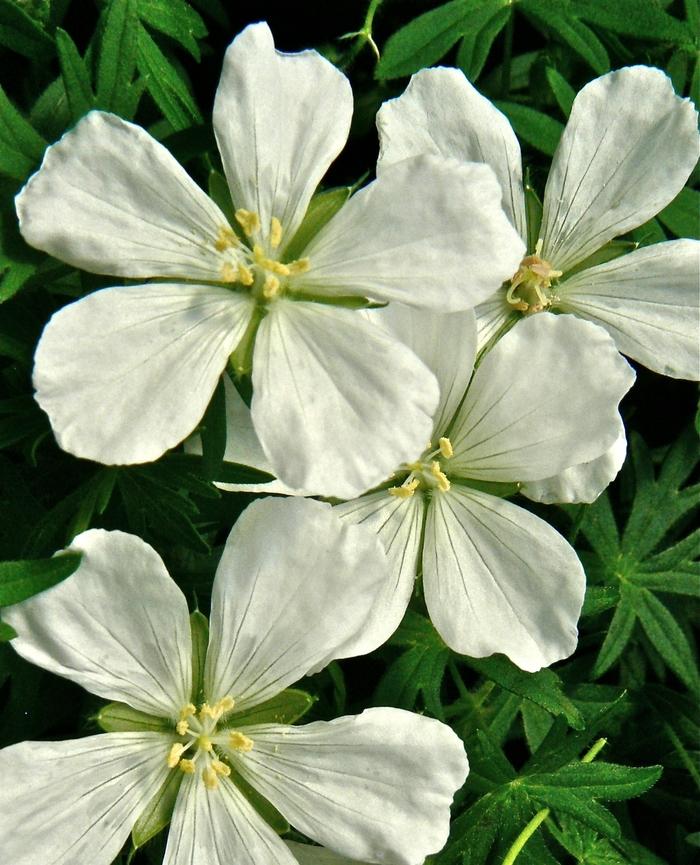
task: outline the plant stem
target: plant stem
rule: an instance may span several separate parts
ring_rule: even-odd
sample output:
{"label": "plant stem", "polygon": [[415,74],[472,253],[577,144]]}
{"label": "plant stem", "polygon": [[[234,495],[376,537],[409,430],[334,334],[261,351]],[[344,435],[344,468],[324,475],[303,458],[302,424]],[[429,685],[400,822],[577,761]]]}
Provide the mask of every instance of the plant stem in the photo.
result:
{"label": "plant stem", "polygon": [[527,842],[544,820],[550,815],[550,808],[545,808],[535,814],[535,815],[520,833],[508,851],[503,861],[502,865],[512,865]]}

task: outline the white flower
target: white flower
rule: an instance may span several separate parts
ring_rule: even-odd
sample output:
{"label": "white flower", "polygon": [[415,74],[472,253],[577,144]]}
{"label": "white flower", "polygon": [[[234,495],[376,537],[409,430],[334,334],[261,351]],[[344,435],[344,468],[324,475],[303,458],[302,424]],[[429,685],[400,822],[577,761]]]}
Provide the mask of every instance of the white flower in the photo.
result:
{"label": "white flower", "polygon": [[[700,244],[693,240],[675,240],[646,247],[609,261],[594,254],[614,238],[649,220],[678,194],[697,162],[699,147],[696,112],[691,102],[676,96],[669,78],[656,68],[631,67],[604,75],[585,86],[577,96],[553,162],[545,190],[539,239],[507,285],[476,309],[481,347],[518,319],[544,309],[573,313],[607,329],[621,352],[662,375],[693,379],[700,377],[700,320],[698,274],[700,266]],[[496,173],[504,193],[504,208],[525,242],[538,227],[527,224],[520,147],[508,120],[455,69],[427,69],[413,76],[405,94],[381,107],[377,120],[382,145],[378,173],[417,152],[488,163]],[[627,448],[621,421],[616,445],[594,463],[569,469],[565,475],[525,486],[522,492],[538,501],[593,501],[619,471]]]}
{"label": "white flower", "polygon": [[[382,598],[354,650],[371,651],[380,636],[398,625],[411,598],[416,574],[422,572],[425,598],[433,622],[447,644],[455,651],[476,657],[502,652],[522,668],[534,671],[572,653],[576,645],[576,627],[585,589],[585,576],[574,549],[546,522],[502,497],[557,474],[564,484],[571,468],[597,459],[612,447],[620,432],[619,401],[634,383],[634,372],[618,352],[611,338],[600,328],[569,315],[532,316],[500,339],[474,369],[477,341],[474,313],[438,315],[398,305],[364,313],[409,345],[435,374],[440,384],[441,396],[426,453],[411,465],[399,467],[392,482],[335,508],[348,519],[372,527],[383,541],[393,571]],[[246,406],[232,387],[226,398],[229,422],[247,431],[242,448],[230,444],[226,459],[270,470],[255,436]],[[226,489],[310,495],[312,490],[292,489],[277,481],[263,485],[219,485]]]}
{"label": "white flower", "polygon": [[[468,308],[490,296],[522,258],[523,244],[503,214],[498,183],[490,169],[429,155],[405,159],[355,195],[314,235],[297,236],[315,188],[346,141],[352,112],[352,92],[345,76],[313,50],[291,55],[277,52],[266,24],[246,27],[228,49],[214,107],[214,127],[235,209],[234,222],[194,183],[164,147],[138,127],[109,114],[94,111],[47,151],[43,164],[16,199],[22,232],[27,242],[81,269],[139,280],[157,278],[165,281],[103,289],[62,309],[49,322],[38,345],[34,374],[37,400],[49,416],[60,446],[80,456],[115,465],[151,461],[184,439],[197,425],[231,356],[234,371],[253,371],[252,417],[260,442],[277,475],[296,486],[310,485],[326,495],[353,496],[388,473],[397,447],[408,460],[420,450],[437,397],[436,384],[423,364],[339,301],[364,297],[449,310]],[[355,444],[353,461],[344,459]]]}
{"label": "white flower", "polygon": [[297,829],[340,855],[359,860],[417,865],[443,845],[448,835],[450,801],[468,771],[463,745],[446,724],[402,710],[378,708],[328,722],[291,726],[268,723],[236,724],[237,713],[259,706],[309,671],[345,655],[344,646],[357,639],[386,575],[386,561],[376,536],[342,522],[328,505],[300,499],[256,501],[241,517],[229,537],[214,582],[209,644],[202,676],[194,666],[187,602],[154,549],[132,535],[94,530],[81,534],[70,548],[84,555],[77,571],[63,583],[2,613],[18,633],[12,644],[23,658],[80,684],[103,698],[120,701],[152,717],[152,731],[112,732],[67,742],[26,742],[0,750],[0,830],[5,861],[23,865],[109,865],[121,849],[137,819],[166,782],[179,784],[163,865],[295,865],[297,858],[257,813],[235,783],[240,776],[274,805]]}

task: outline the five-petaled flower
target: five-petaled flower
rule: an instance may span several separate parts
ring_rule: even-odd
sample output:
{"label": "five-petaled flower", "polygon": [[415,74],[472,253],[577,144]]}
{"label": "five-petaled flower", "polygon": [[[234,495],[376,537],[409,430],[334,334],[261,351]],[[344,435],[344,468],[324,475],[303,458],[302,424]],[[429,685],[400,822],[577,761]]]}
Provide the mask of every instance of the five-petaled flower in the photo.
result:
{"label": "five-petaled flower", "polygon": [[47,325],[37,348],[34,373],[36,398],[48,415],[60,446],[74,454],[110,464],[140,463],[155,459],[189,435],[201,419],[223,371],[231,363],[235,374],[252,372],[252,415],[257,434],[276,475],[295,486],[311,485],[329,495],[348,497],[377,482],[390,471],[396,450],[410,460],[420,451],[438,395],[433,376],[409,350],[372,328],[350,307],[363,297],[445,310],[467,309],[486,299],[517,266],[525,247],[501,210],[500,188],[491,169],[427,154],[402,161],[350,198],[324,226],[303,221],[316,188],[346,140],[352,113],[352,93],[346,76],[313,50],[291,55],[277,52],[266,24],[248,26],[229,46],[214,106],[214,127],[235,211],[230,219],[190,178],[164,147],[141,129],[110,114],[92,112],[47,152],[43,164],[16,198],[21,230],[27,242],[70,264],[98,273],[161,281],[102,289],[60,310]]}
{"label": "five-petaled flower", "polygon": [[468,767],[462,743],[446,724],[401,710],[381,707],[331,721],[295,726],[261,722],[266,701],[309,672],[350,653],[386,579],[386,559],[377,538],[368,530],[343,522],[330,506],[308,500],[264,500],[252,504],[238,521],[227,541],[214,583],[209,640],[204,666],[194,663],[187,603],[155,550],[131,534],[91,530],[77,537],[71,548],[84,556],[77,571],[62,583],[2,613],[18,634],[12,644],[24,658],[148,716],[145,729],[106,733],[66,742],[25,742],[0,751],[0,829],[6,861],[19,865],[110,865],[138,818],[167,785],[178,785],[164,865],[292,865],[309,862],[308,850],[284,844],[239,788],[239,779],[253,787],[299,830],[331,850],[355,860],[418,865],[448,839],[450,799],[466,778]]}

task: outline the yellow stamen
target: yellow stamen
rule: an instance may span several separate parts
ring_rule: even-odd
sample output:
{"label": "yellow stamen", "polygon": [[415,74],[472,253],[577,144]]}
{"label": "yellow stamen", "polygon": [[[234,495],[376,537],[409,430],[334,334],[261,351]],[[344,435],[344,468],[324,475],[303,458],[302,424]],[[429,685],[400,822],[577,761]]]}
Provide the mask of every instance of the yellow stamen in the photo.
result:
{"label": "yellow stamen", "polygon": [[188,746],[180,743],[174,743],[171,748],[167,760],[167,766],[174,769],[177,765],[182,755],[186,750]]}
{"label": "yellow stamen", "polygon": [[279,292],[280,286],[280,282],[278,278],[272,274],[268,274],[265,279],[262,291],[264,297],[269,300],[275,297]]}
{"label": "yellow stamen", "polygon": [[246,266],[239,263],[237,273],[237,280],[246,286],[252,285],[254,281],[254,276],[251,270]]}
{"label": "yellow stamen", "polygon": [[187,735],[190,730],[189,726],[186,720],[182,720],[177,723],[176,728],[178,735],[183,736]]}
{"label": "yellow stamen", "polygon": [[232,731],[229,736],[229,747],[235,750],[246,752],[252,751],[254,744],[252,739],[240,731]]}
{"label": "yellow stamen", "polygon": [[214,707],[215,710],[218,714],[219,718],[233,709],[235,705],[234,699],[230,696],[226,696],[217,702]]}
{"label": "yellow stamen", "polygon": [[202,777],[205,787],[210,790],[213,790],[217,788],[219,783],[217,774],[212,767],[206,767],[202,773]]}
{"label": "yellow stamen", "polygon": [[441,454],[444,458],[448,459],[452,457],[454,452],[452,445],[449,438],[445,437],[441,437],[439,440],[439,449]]}
{"label": "yellow stamen", "polygon": [[310,267],[310,260],[307,258],[302,258],[289,263],[287,266],[289,271],[289,275],[295,275],[307,272]]}
{"label": "yellow stamen", "polygon": [[243,209],[238,209],[235,213],[235,217],[237,221],[241,226],[246,236],[250,237],[261,229],[261,225],[259,216],[257,213]]}
{"label": "yellow stamen", "polygon": [[440,463],[437,461],[432,461],[430,469],[431,473],[437,481],[438,489],[443,492],[447,492],[450,488],[450,481],[440,467]]}
{"label": "yellow stamen", "polygon": [[180,714],[180,720],[184,720],[195,715],[197,711],[196,707],[193,703],[188,703],[181,709]]}
{"label": "yellow stamen", "polygon": [[216,250],[220,252],[224,252],[227,249],[234,247],[239,243],[238,239],[230,226],[226,225],[219,228],[217,238],[214,245]]}
{"label": "yellow stamen", "polygon": [[281,242],[282,234],[282,226],[278,218],[273,216],[271,219],[270,228],[270,243],[273,248],[277,248]]}
{"label": "yellow stamen", "polygon": [[181,759],[178,765],[181,771],[186,774],[194,774],[195,770],[195,761],[191,759]]}
{"label": "yellow stamen", "polygon": [[410,498],[418,487],[420,483],[418,479],[414,478],[400,486],[393,487],[388,490],[389,494],[395,497],[402,499]]}
{"label": "yellow stamen", "polygon": [[216,774],[221,776],[228,777],[231,773],[231,769],[228,765],[223,762],[219,760],[212,760],[212,768]]}
{"label": "yellow stamen", "polygon": [[220,270],[222,279],[223,282],[232,283],[242,281],[239,275],[240,267],[237,267],[229,262],[224,262],[222,265]]}
{"label": "yellow stamen", "polygon": [[200,721],[204,721],[208,717],[214,718],[213,710],[207,701],[201,704],[198,715]]}

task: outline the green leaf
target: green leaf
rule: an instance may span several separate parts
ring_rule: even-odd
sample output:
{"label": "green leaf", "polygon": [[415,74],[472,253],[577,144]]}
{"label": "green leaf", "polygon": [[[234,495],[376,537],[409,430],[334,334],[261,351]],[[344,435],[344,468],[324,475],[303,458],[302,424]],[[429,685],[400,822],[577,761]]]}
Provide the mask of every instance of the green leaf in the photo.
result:
{"label": "green leaf", "polygon": [[97,73],[96,101],[100,108],[120,114],[130,115],[131,84],[136,62],[138,31],[138,23],[136,0],[111,0],[106,10]]}
{"label": "green leaf", "polygon": [[0,44],[32,60],[45,60],[53,55],[54,46],[50,37],[37,23],[12,0],[0,0]]}
{"label": "green leaf", "polygon": [[133,845],[136,850],[142,847],[170,823],[184,774],[179,771],[170,771],[165,780],[148,804],[132,828],[131,836]]}
{"label": "green leaf", "polygon": [[227,423],[224,379],[223,374],[219,381],[199,427],[202,450],[202,468],[204,476],[211,481],[218,479],[223,467],[227,438]]}
{"label": "green leaf", "polygon": [[4,622],[0,621],[0,642],[5,642],[9,641],[13,639],[17,636],[17,632],[8,624]]}
{"label": "green leaf", "polygon": [[45,141],[21,115],[8,99],[4,91],[0,85],[0,173],[17,180],[24,180],[41,158],[47,145]]}
{"label": "green leaf", "polygon": [[636,613],[631,603],[623,597],[616,609],[595,663],[592,673],[594,678],[600,677],[617,661],[627,645],[632,634],[636,618]]}
{"label": "green leaf", "polygon": [[620,836],[620,827],[618,822],[609,810],[594,800],[564,788],[551,788],[547,786],[538,786],[527,784],[526,791],[540,804],[569,815],[607,837],[616,838]]}
{"label": "green leaf", "polygon": [[564,128],[563,124],[545,114],[532,108],[516,103],[498,100],[494,103],[500,110],[504,112],[512,124],[516,133],[531,146],[550,156],[554,154]]}
{"label": "green leaf", "polygon": [[558,0],[556,5],[547,0],[521,0],[520,7],[541,29],[555,34],[581,57],[600,75],[610,70],[610,61],[605,47],[592,30],[576,17],[571,0]]}
{"label": "green leaf", "polygon": [[576,95],[575,91],[558,70],[551,66],[546,68],[546,77],[556,101],[565,117],[569,116]]}
{"label": "green leaf", "polygon": [[422,693],[426,708],[431,714],[440,719],[444,718],[440,692],[442,683],[451,652],[445,645],[417,645],[404,653],[386,669],[379,683],[373,698],[374,705],[386,705],[409,709],[415,707],[418,696]]}
{"label": "green leaf", "polygon": [[190,614],[190,626],[192,642],[192,667],[193,671],[191,701],[195,704],[199,704],[204,681],[204,674],[209,635],[208,619],[200,611],[196,610]]}
{"label": "green leaf", "polygon": [[582,618],[599,614],[611,608],[616,606],[619,601],[620,595],[619,589],[614,586],[600,586],[588,585],[581,614]]}
{"label": "green leaf", "polygon": [[133,708],[126,704],[118,702],[112,702],[101,708],[94,719],[100,728],[107,733],[118,732],[161,732],[166,731],[173,732],[173,722],[165,718],[158,718]]}
{"label": "green leaf", "polygon": [[75,44],[67,32],[59,28],[56,31],[56,46],[60,67],[72,120],[77,121],[94,107],[95,99],[92,89],[89,71]]}
{"label": "green leaf", "polygon": [[685,635],[673,616],[665,606],[648,589],[636,589],[633,594],[635,611],[648,638],[669,667],[686,685],[695,694],[700,696],[700,674],[698,673],[697,662]]}
{"label": "green leaf", "polygon": [[597,26],[625,36],[631,36],[639,39],[678,44],[691,43],[692,36],[687,26],[664,11],[656,4],[647,0],[615,0],[614,4],[606,0],[572,0],[572,6],[577,16]]}
{"label": "green leaf", "polygon": [[185,130],[193,124],[202,122],[201,115],[186,83],[178,72],[144,28],[140,25],[137,29],[137,52],[136,61],[138,70],[142,76],[147,90],[174,130]]}
{"label": "green leaf", "polygon": [[554,716],[563,716],[571,727],[578,730],[583,729],[584,721],[579,711],[568,697],[563,693],[561,680],[552,670],[544,669],[536,673],[526,673],[518,668],[504,656],[496,655],[488,658],[478,659],[469,658],[464,660],[481,674],[495,682],[502,688],[530,700]]}
{"label": "green leaf", "polygon": [[200,50],[196,40],[207,35],[207,29],[201,17],[183,0],[138,0],[138,15],[144,23],[180,43],[196,60],[200,60]]}
{"label": "green leaf", "polygon": [[587,762],[577,761],[550,773],[540,773],[526,777],[526,786],[530,791],[542,785],[551,789],[562,788],[588,797],[602,799],[606,801],[621,801],[636,797],[650,789],[658,780],[662,772],[662,766],[633,767],[603,762]]}
{"label": "green leaf", "polygon": [[657,218],[678,237],[685,237],[700,239],[700,194],[697,190],[685,187],[671,203],[659,213]]}
{"label": "green leaf", "polygon": [[285,249],[284,256],[285,261],[292,261],[302,256],[304,251],[314,237],[340,209],[347,202],[353,187],[338,187],[324,191],[313,196],[303,220],[289,244]]}
{"label": "green leaf", "polygon": [[76,571],[81,561],[81,553],[62,553],[48,559],[0,562],[0,607],[18,603],[58,584]]}
{"label": "green leaf", "polygon": [[261,723],[292,724],[304,716],[317,700],[307,692],[297,689],[289,688],[259,704],[239,712],[234,712],[226,717],[223,723],[228,727],[243,727]]}
{"label": "green leaf", "polygon": [[483,69],[495,39],[511,18],[513,11],[511,5],[501,9],[502,4],[497,4],[491,15],[478,31],[469,33],[463,37],[458,50],[457,59],[457,65],[465,74],[469,80],[473,82],[477,80]]}

